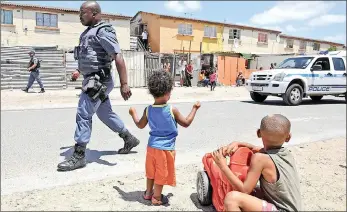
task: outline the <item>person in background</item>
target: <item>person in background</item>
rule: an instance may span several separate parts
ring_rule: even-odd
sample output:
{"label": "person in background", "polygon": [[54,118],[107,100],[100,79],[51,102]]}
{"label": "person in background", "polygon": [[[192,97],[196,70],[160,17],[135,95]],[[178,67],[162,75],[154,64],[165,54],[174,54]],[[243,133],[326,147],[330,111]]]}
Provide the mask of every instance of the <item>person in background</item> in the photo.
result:
{"label": "person in background", "polygon": [[186,65],[185,73],[186,77],[187,87],[192,87],[191,83],[191,79],[193,79],[193,67],[191,63],[193,62],[191,60],[187,66]]}
{"label": "person in background", "polygon": [[237,87],[242,86],[242,82],[243,76],[242,72],[239,72],[238,77],[237,75],[236,83],[237,85],[236,84]]}
{"label": "person in background", "polygon": [[270,65],[270,69],[274,69],[274,66],[272,62]]}
{"label": "person in background", "polygon": [[35,51],[33,50],[29,51],[30,61],[28,65],[28,69],[26,69],[30,72],[30,76],[28,82],[28,83],[25,89],[21,89],[24,91],[27,93],[28,93],[28,91],[33,84],[35,80],[36,80],[39,85],[41,89],[42,90],[38,93],[44,93],[45,91],[42,81],[39,75],[40,74],[39,70],[40,66],[40,62],[39,60],[35,55]]}
{"label": "person in background", "polygon": [[208,85],[209,81],[210,80],[206,78],[205,74],[205,70],[202,70],[199,75],[199,81],[203,83],[204,87],[206,87]]}
{"label": "person in background", "polygon": [[171,66],[168,58],[166,61],[166,63],[164,63],[164,69],[166,72],[170,72],[171,70]]}
{"label": "person in background", "polygon": [[142,35],[142,39],[144,45],[146,51],[147,49],[148,51],[148,33],[146,28],[142,33],[141,37]]}
{"label": "person in background", "polygon": [[213,70],[209,77],[210,84],[211,88],[211,91],[215,91],[214,90],[216,86],[217,76],[216,70]]}

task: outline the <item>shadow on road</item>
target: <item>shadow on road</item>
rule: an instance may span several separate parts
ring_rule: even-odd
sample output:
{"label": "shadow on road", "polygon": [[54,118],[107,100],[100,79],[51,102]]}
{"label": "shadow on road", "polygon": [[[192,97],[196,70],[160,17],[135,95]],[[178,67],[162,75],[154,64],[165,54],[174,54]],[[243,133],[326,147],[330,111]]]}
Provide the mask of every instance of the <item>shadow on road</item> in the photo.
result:
{"label": "shadow on road", "polygon": [[[122,189],[117,186],[113,186],[114,189],[120,194],[122,199],[126,201],[133,202],[138,202],[142,204],[147,206],[151,206],[152,204],[150,200],[147,200],[143,199],[143,197],[144,191],[140,191],[126,192],[122,190]],[[168,200],[169,199],[174,195],[171,193],[169,193],[167,196]],[[165,207],[170,206],[170,204],[166,204]]]}
{"label": "shadow on road", "polygon": [[[101,159],[102,156],[109,155],[114,155],[118,154],[118,151],[105,151],[91,150],[87,148],[86,153],[87,164],[88,163],[96,163],[109,166],[114,166],[118,164],[116,163],[111,163],[105,160]],[[60,154],[60,156],[64,156],[66,161],[73,153],[74,149],[74,146],[70,146],[66,147],[62,147],[60,148],[61,150],[68,149]],[[130,151],[129,154],[138,153],[135,151]]]}
{"label": "shadow on road", "polygon": [[190,198],[194,204],[197,208],[203,211],[207,211],[211,212],[212,211],[216,211],[214,207],[212,206],[214,205],[208,206],[203,206],[199,203],[197,195],[197,193],[192,193],[190,196]]}
{"label": "shadow on road", "polygon": [[[339,104],[346,104],[345,100],[326,100],[322,99],[324,100],[316,101],[317,102],[310,100],[303,100],[301,104],[299,105],[322,105]],[[243,103],[253,104],[260,105],[277,106],[288,106],[282,101],[284,100],[267,100],[262,103],[258,103],[253,101],[240,101]]]}

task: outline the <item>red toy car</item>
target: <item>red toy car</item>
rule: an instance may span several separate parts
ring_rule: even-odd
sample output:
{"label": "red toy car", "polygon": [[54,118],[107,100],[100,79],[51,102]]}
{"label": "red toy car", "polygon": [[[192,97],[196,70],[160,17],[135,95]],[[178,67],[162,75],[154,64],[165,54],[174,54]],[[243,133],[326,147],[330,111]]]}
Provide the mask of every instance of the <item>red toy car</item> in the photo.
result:
{"label": "red toy car", "polygon": [[[226,177],[221,171],[214,161],[211,153],[206,153],[202,160],[204,167],[204,171],[198,172],[197,177],[197,194],[200,204],[205,206],[213,204],[213,205],[217,211],[224,211],[224,199],[227,193],[233,190],[232,186],[228,181]],[[235,153],[230,156],[226,158],[230,168],[239,178],[242,181],[244,181],[247,175],[247,174],[253,153],[250,149],[245,147],[240,147]],[[230,157],[230,163],[228,160]]]}

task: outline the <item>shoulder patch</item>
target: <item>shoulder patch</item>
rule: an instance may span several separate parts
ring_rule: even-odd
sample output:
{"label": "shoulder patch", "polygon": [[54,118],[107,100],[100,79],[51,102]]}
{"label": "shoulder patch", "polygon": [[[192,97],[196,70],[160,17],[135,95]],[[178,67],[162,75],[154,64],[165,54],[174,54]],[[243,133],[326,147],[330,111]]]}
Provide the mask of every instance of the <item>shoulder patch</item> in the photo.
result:
{"label": "shoulder patch", "polygon": [[104,28],[106,32],[115,34],[115,31],[113,27],[109,26],[105,27]]}

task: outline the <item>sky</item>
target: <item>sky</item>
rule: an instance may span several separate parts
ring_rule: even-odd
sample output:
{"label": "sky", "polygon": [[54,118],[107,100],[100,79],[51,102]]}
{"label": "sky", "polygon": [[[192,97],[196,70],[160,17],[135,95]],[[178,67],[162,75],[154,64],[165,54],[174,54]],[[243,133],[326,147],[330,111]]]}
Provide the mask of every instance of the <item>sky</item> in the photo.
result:
{"label": "sky", "polygon": [[[263,28],[279,30],[284,34],[308,38],[325,40],[335,42],[346,44],[346,2],[342,1],[140,1],[98,1],[101,7],[103,12],[134,16],[138,11],[142,11],[177,16],[190,17],[199,19],[251,26]],[[60,7],[80,9],[79,8],[83,1],[9,1],[11,2]]]}

